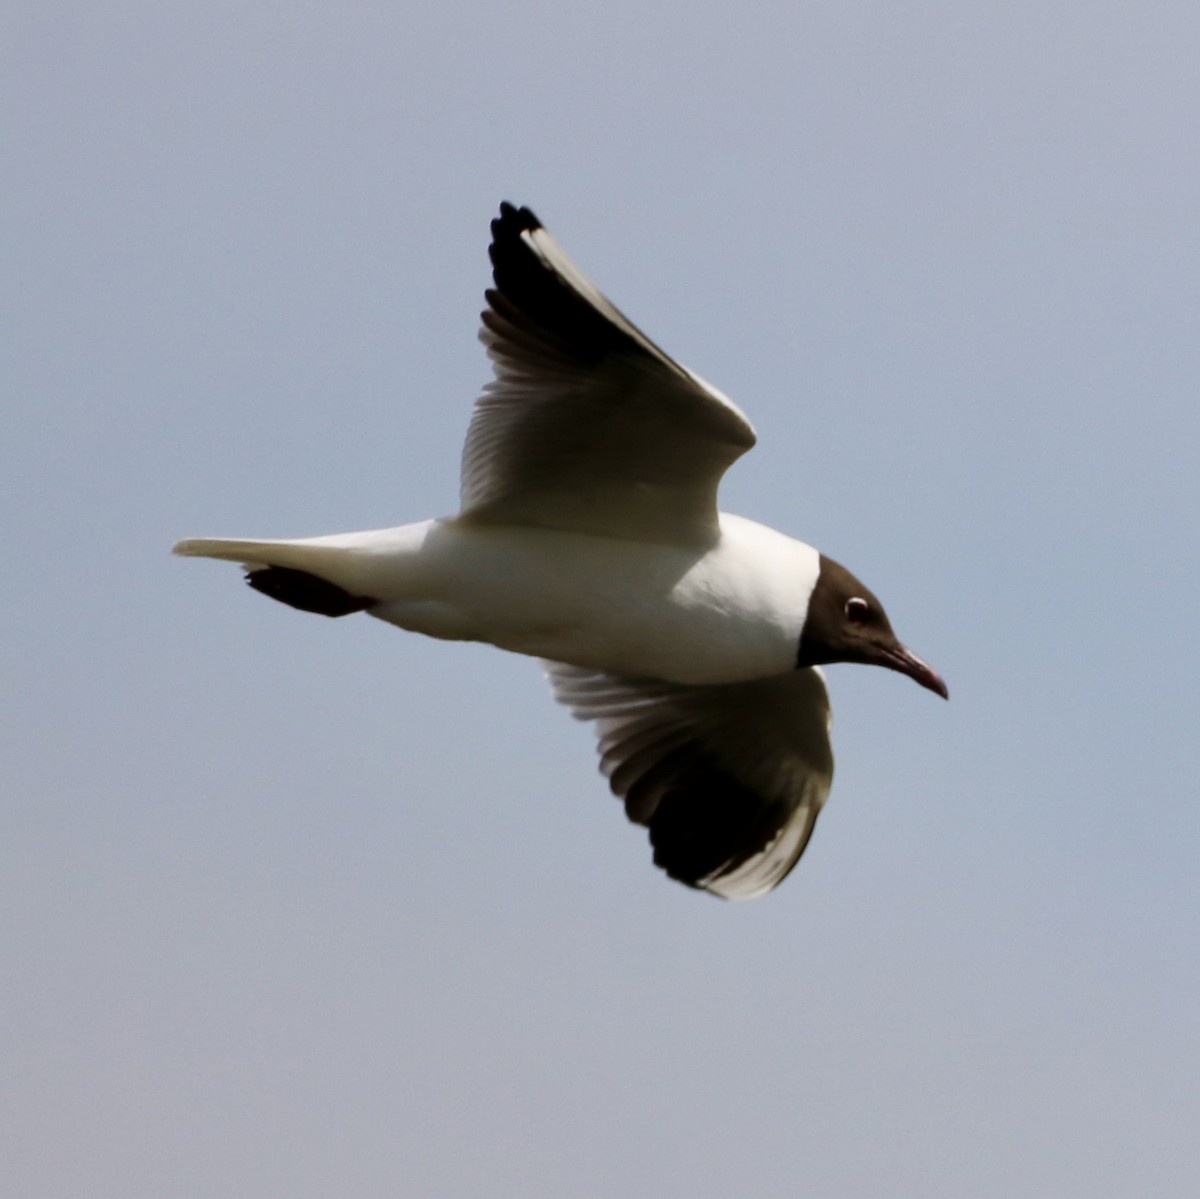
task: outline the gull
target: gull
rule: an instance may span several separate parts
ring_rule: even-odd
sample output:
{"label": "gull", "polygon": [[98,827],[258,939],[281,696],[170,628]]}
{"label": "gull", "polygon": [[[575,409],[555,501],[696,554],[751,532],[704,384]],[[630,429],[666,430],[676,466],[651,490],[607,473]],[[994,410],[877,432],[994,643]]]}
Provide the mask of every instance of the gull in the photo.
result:
{"label": "gull", "polygon": [[441,639],[477,641],[541,659],[557,700],[597,730],[601,770],[632,821],[648,828],[655,864],[677,881],[726,899],[752,899],[778,886],[802,856],[832,782],[831,713],[822,664],[850,662],[887,666],[948,699],[941,676],[897,640],[881,602],[851,572],[806,543],[718,508],[717,490],[724,471],[757,441],[752,425],[730,399],[666,354],[599,292],[529,209],[504,203],[490,228],[494,287],[487,291],[480,335],[495,371],[473,410],[462,458],[460,512],[387,529],[288,540],[192,539],[177,543],[174,553],[240,562],[251,588],[291,607],[332,617],[362,612],[401,628]]}

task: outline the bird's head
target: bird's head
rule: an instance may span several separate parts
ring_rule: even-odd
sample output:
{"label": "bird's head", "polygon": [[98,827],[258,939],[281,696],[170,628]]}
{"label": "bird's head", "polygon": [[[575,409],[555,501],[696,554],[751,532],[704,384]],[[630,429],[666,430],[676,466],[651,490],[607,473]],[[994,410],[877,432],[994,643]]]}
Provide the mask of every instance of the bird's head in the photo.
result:
{"label": "bird's head", "polygon": [[940,675],[898,640],[881,603],[850,571],[821,554],[818,579],[811,596],[800,640],[797,663],[799,667],[842,662],[853,662],[883,666],[904,673],[921,685],[948,699],[948,690]]}

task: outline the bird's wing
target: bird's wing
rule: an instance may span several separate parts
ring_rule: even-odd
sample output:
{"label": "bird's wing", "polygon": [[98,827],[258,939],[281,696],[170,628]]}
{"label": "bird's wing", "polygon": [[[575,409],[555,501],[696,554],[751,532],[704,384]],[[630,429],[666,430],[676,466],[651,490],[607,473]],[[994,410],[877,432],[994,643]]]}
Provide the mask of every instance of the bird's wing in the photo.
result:
{"label": "bird's wing", "polygon": [[631,820],[648,828],[656,864],[677,880],[728,899],[750,899],[777,887],[801,857],[832,781],[833,763],[829,737],[830,711],[823,675],[813,667],[742,684],[687,687],[658,680],[613,676],[561,663],[544,663],[557,700],[570,708],[577,719],[596,722],[602,770]]}
{"label": "bird's wing", "polygon": [[753,428],[733,403],[656,347],[594,287],[528,209],[504,204],[492,227],[491,257],[496,287],[487,291],[481,333],[496,374],[476,403],[463,453],[460,520],[523,524],[655,541],[695,543],[716,535],[716,491],[724,470],[756,442]]}

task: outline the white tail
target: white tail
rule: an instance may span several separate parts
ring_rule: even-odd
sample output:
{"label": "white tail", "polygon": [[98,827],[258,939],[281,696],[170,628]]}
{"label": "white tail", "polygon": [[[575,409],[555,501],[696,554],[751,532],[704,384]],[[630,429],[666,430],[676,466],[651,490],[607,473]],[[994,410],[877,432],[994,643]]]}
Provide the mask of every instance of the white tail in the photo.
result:
{"label": "white tail", "polygon": [[240,563],[249,569],[267,566],[284,566],[296,569],[317,571],[321,565],[328,565],[345,554],[341,549],[304,541],[260,541],[244,539],[187,539],[174,544],[173,553],[182,556],[203,557]]}
{"label": "white tail", "polygon": [[352,533],[306,539],[284,540],[212,539],[189,539],[178,542],[172,549],[176,555],[209,558],[239,563],[249,570],[272,566],[307,572],[357,593],[369,587],[371,558],[369,550],[377,535]]}
{"label": "white tail", "polygon": [[355,532],[300,539],[275,540],[227,539],[189,539],[178,542],[173,548],[174,553],[181,556],[210,558],[238,563],[252,571],[268,567],[281,567],[310,574],[347,591],[354,596],[379,596],[391,594],[406,571],[403,560],[419,549],[430,522],[392,529]]}

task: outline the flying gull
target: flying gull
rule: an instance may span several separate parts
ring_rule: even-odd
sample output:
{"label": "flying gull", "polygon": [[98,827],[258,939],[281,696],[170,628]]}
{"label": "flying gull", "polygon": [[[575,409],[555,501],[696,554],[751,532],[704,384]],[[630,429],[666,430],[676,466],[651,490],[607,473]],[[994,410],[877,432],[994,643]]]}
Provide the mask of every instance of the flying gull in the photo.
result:
{"label": "flying gull", "polygon": [[807,544],[750,520],[718,511],[717,490],[724,471],[756,442],[753,427],[731,400],[667,355],[600,293],[528,209],[504,203],[491,227],[494,287],[487,291],[481,334],[496,375],[475,404],[463,453],[459,514],[393,528],[292,540],[184,540],[175,553],[241,562],[251,588],[296,608],[331,617],[363,612],[401,628],[442,639],[478,641],[542,659],[556,699],[597,729],[601,769],[631,820],[648,828],[656,864],[675,880],[728,899],[751,899],[776,887],[800,859],[832,781],[829,702],[821,664],[855,662],[889,667],[948,698],[941,676],[899,642],[878,599],[848,570]]}

